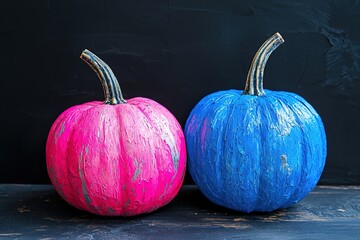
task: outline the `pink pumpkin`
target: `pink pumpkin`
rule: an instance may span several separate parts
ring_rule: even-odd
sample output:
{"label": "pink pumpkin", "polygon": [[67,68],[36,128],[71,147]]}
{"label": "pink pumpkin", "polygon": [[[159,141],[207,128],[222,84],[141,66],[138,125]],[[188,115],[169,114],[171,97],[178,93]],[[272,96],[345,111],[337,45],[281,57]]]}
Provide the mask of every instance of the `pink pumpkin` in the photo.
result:
{"label": "pink pumpkin", "polygon": [[186,165],[186,152],[184,135],[181,127],[175,118],[165,107],[150,99],[138,97],[125,101],[116,78],[110,68],[99,58],[86,49],[81,55],[82,59],[91,66],[101,80],[106,98],[105,102],[96,101],[87,103],[69,108],[56,119],[49,133],[46,148],[46,160],[48,173],[57,192],[70,204],[75,207],[95,214],[113,216],[130,216],[153,211],[170,202],[177,194],[183,182]]}

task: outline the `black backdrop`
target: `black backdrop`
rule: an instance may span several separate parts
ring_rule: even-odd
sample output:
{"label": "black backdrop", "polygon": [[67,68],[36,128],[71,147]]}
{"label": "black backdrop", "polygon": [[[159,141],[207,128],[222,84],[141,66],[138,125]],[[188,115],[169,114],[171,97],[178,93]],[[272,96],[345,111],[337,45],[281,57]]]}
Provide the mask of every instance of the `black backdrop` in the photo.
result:
{"label": "black backdrop", "polygon": [[[78,58],[82,50],[87,47],[105,60],[112,68],[119,80],[126,98],[142,96],[154,99],[168,108],[178,119],[183,126],[192,107],[204,96],[215,91],[232,88],[244,89],[244,81],[254,53],[266,38],[278,31],[282,34],[286,41],[270,58],[265,74],[265,88],[295,92],[309,101],[323,118],[328,138],[328,155],[326,167],[321,180],[322,184],[360,184],[360,162],[358,141],[360,125],[360,1],[237,0],[230,1],[200,0],[84,1],[23,0],[2,2],[0,10],[0,67],[1,71],[0,100],[0,183],[48,183],[44,154],[47,134],[52,123],[61,112],[73,105],[89,101],[103,99],[101,85],[92,70]],[[192,183],[188,175],[185,183]]]}

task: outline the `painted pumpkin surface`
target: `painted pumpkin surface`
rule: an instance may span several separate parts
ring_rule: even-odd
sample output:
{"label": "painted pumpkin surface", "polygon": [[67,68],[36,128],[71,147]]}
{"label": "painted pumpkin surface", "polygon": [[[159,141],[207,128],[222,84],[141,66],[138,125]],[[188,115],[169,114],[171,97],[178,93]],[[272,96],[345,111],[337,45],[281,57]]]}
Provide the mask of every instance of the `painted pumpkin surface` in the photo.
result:
{"label": "painted pumpkin surface", "polygon": [[130,216],[153,211],[170,202],[177,194],[183,182],[186,165],[186,152],[184,135],[181,127],[176,119],[165,107],[154,101],[146,98],[138,97],[127,100],[123,98],[118,82],[110,68],[99,58],[86,49],[81,55],[82,59],[96,72],[102,83],[106,99],[104,102],[94,101],[71,107],[61,114],[54,123],[49,133],[46,148],[46,159],[48,174],[57,192],[71,205],[82,210],[101,215],[116,216]]}
{"label": "painted pumpkin surface", "polygon": [[205,196],[214,203],[232,209],[245,212],[260,211],[272,211],[276,209],[289,207],[303,198],[316,186],[325,165],[326,153],[326,137],[324,127],[320,117],[311,105],[295,93],[267,90],[263,90],[263,72],[269,56],[284,41],[280,34],[276,33],[261,46],[255,56],[248,74],[245,90],[232,90],[216,92],[205,97],[197,104],[191,112],[186,123],[185,132],[189,156],[188,163],[190,173],[194,181]]}

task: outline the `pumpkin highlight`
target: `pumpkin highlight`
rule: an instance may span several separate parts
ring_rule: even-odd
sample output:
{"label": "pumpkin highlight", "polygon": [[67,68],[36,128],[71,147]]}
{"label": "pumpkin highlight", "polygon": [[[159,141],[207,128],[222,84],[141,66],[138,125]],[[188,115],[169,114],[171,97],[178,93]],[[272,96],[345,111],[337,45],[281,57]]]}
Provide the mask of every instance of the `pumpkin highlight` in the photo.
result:
{"label": "pumpkin highlight", "polygon": [[265,42],[257,52],[251,65],[244,90],[231,90],[215,92],[203,98],[194,108],[191,112],[186,123],[185,132],[189,157],[188,161],[189,171],[194,181],[205,196],[214,203],[232,209],[244,212],[251,212],[256,211],[267,212],[282,208],[290,207],[308,194],[316,185],[324,168],[326,156],[326,137],[324,127],[320,117],[311,105],[301,97],[293,93],[267,90],[263,90],[263,74],[266,63],[271,53],[284,41],[280,34],[276,33]]}
{"label": "pumpkin highlight", "polygon": [[46,159],[48,174],[57,192],[70,204],[75,207],[98,215],[115,216],[131,216],[151,212],[168,203],[176,196],[183,183],[186,165],[186,151],[184,135],[181,126],[175,118],[165,107],[150,99],[138,97],[127,100],[124,99],[117,80],[110,68],[99,58],[86,49],[80,57],[96,72],[101,81],[105,97],[105,102],[96,101],[85,103],[68,109],[59,116],[54,123],[49,133],[46,148]]}

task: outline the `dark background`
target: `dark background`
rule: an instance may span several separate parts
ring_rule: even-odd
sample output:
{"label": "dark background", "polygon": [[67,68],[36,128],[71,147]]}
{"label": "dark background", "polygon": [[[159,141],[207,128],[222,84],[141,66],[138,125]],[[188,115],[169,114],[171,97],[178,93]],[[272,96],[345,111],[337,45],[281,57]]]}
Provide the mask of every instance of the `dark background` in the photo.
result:
{"label": "dark background", "polygon": [[[3,2],[0,11],[0,82],[0,183],[49,183],[45,161],[45,143],[50,126],[60,113],[71,106],[89,101],[103,99],[100,82],[90,68],[78,58],[84,48],[90,49],[110,65],[120,81],[125,98],[140,96],[152,98],[168,108],[183,126],[192,107],[204,96],[215,91],[233,88],[243,89],[247,72],[254,54],[260,45],[273,33],[280,32],[286,41],[270,58],[265,73],[265,88],[295,92],[309,101],[322,117],[326,129],[328,141],[328,152],[327,163],[320,182],[324,184],[360,184],[359,130],[360,120],[360,1],[316,1],[248,0],[228,1],[206,0],[98,1],[35,1],[24,1]],[[185,183],[193,183],[188,175]]]}

